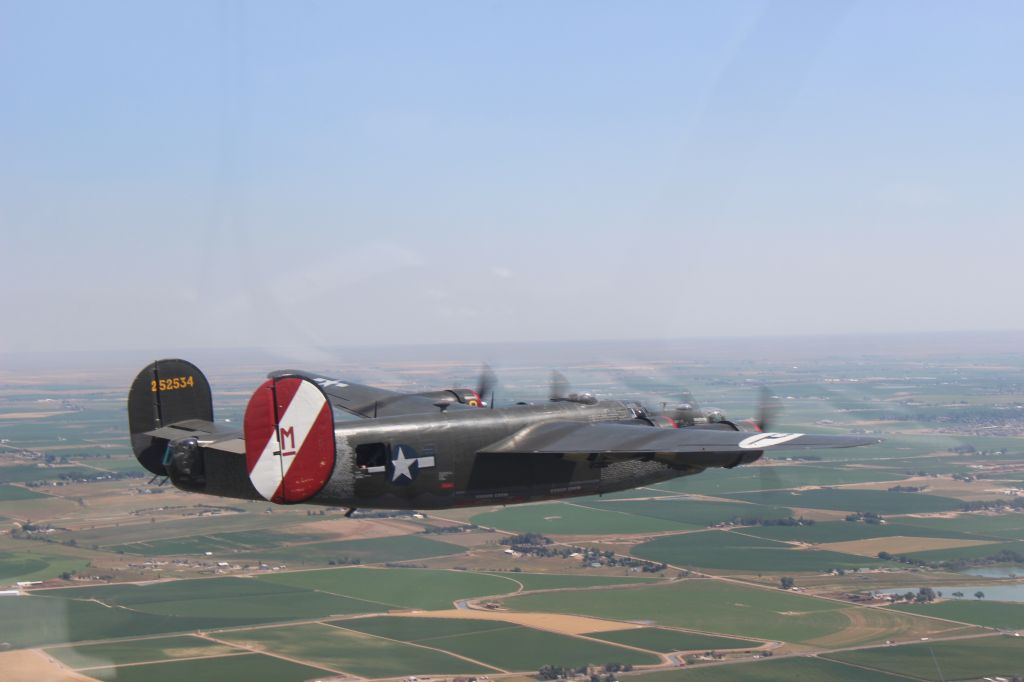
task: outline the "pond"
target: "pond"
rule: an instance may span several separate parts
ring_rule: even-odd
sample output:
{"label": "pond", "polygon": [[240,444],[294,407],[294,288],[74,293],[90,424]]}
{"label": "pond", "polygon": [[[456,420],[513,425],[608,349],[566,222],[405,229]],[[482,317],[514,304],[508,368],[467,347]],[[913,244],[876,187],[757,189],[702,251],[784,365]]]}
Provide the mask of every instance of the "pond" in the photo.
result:
{"label": "pond", "polygon": [[[974,594],[979,591],[984,593],[983,601],[1001,601],[1024,602],[1024,582],[1019,583],[976,585],[937,586],[931,588],[937,592],[941,592],[944,599],[964,599],[971,600],[975,599]],[[904,588],[892,589],[875,590],[879,594],[904,594],[909,591],[916,593],[918,589]],[[953,597],[954,592],[962,592],[964,597]]]}

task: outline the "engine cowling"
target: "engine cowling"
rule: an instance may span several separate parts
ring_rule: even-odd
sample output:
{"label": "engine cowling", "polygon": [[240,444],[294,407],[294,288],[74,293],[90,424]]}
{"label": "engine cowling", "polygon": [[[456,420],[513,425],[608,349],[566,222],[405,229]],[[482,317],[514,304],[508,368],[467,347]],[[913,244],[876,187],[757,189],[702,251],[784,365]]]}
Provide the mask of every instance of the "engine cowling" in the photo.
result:
{"label": "engine cowling", "polygon": [[431,398],[435,403],[457,403],[464,404],[471,407],[485,407],[486,403],[475,390],[467,388],[454,388],[444,390],[419,393],[415,395]]}

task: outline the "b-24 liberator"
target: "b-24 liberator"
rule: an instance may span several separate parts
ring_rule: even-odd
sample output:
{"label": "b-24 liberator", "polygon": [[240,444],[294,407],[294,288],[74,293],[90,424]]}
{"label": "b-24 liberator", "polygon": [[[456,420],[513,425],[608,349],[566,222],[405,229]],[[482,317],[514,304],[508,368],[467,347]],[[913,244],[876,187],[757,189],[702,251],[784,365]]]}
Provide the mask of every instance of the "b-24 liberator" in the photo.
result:
{"label": "b-24 liberator", "polygon": [[759,419],[735,423],[716,413],[707,417],[686,404],[668,413],[657,413],[633,401],[599,400],[588,394],[566,394],[563,381],[554,381],[548,402],[497,407],[484,401],[493,378],[487,371],[476,389],[458,388],[416,393],[401,393],[301,371],[274,371],[255,391],[248,402],[241,430],[215,418],[209,381],[195,365],[177,358],[152,362],[138,374],[129,392],[128,407],[132,446],[139,463],[157,477],[165,477],[180,490],[231,498],[349,508],[426,509],[517,503],[615,492],[696,474],[713,467],[731,468],[758,460],[767,451],[811,450],[876,444],[877,437],[769,432],[769,408],[764,405]]}

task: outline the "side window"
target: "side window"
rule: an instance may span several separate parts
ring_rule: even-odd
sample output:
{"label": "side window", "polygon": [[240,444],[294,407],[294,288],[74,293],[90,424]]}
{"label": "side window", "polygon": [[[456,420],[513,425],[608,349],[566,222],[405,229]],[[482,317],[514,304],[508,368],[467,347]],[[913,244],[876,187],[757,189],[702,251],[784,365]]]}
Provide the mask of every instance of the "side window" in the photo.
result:
{"label": "side window", "polygon": [[356,446],[355,450],[357,466],[372,473],[383,472],[388,461],[389,447],[386,443],[369,443]]}

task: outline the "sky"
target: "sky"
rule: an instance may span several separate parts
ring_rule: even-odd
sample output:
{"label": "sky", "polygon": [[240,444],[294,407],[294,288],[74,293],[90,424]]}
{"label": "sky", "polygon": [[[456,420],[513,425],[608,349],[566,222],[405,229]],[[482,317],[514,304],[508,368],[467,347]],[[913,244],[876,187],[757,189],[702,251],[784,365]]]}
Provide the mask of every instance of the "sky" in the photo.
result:
{"label": "sky", "polygon": [[0,1],[0,352],[345,346],[1024,329],[1020,265],[1024,244],[1024,3],[988,1],[656,1],[110,2]]}

